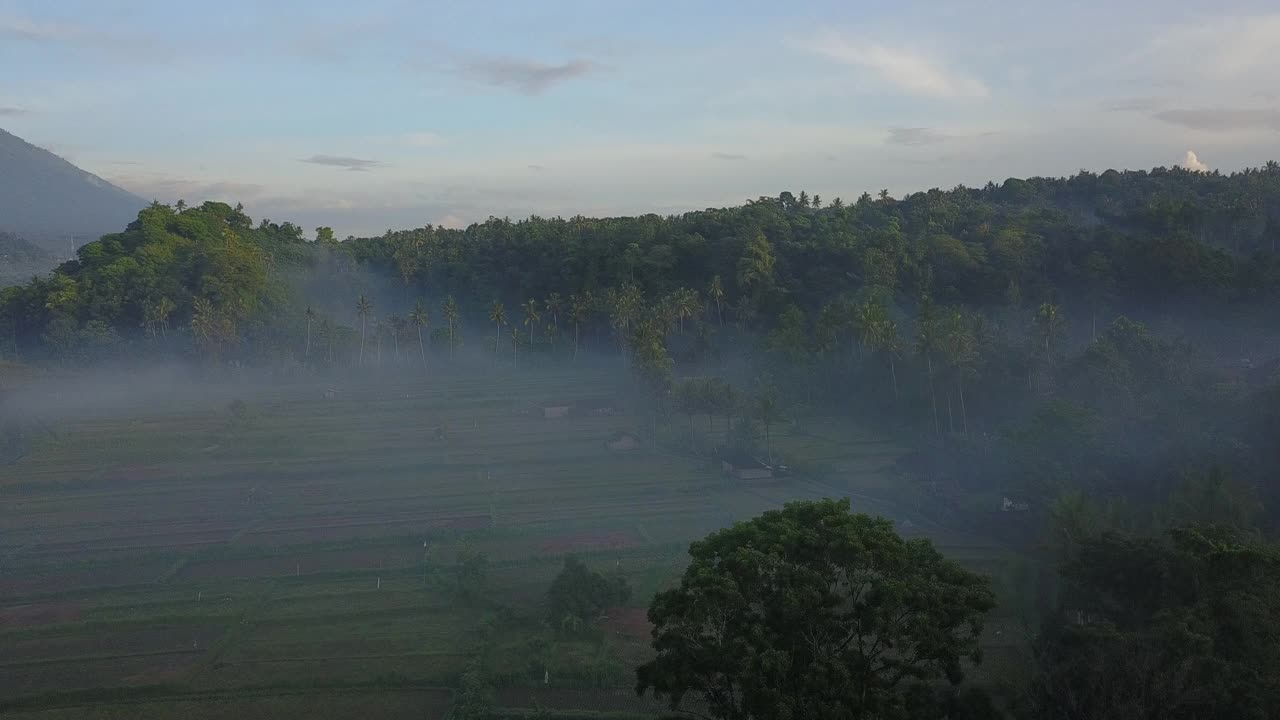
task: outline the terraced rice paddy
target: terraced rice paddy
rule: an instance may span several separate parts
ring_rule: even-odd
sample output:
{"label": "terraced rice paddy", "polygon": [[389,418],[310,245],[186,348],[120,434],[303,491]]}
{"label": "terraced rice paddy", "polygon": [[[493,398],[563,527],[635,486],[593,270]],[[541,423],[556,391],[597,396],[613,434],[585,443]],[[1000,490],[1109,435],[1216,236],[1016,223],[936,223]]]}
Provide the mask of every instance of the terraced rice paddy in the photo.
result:
{"label": "terraced rice paddy", "polygon": [[[627,412],[548,419],[530,410],[541,400],[614,397],[624,381],[616,371],[531,371],[515,374],[495,371],[255,386],[226,384],[206,393],[201,404],[180,398],[52,422],[54,431],[17,464],[0,468],[0,713],[15,718],[444,717],[461,674],[488,632],[486,665],[495,671],[498,706],[516,714],[536,708],[589,710],[631,716],[652,715],[654,703],[633,697],[631,667],[648,652],[643,609],[652,594],[677,578],[690,540],[793,499],[851,495],[857,508],[905,520],[904,532],[930,533],[943,549],[984,570],[1004,562],[1003,550],[932,525],[896,498],[888,468],[902,450],[890,441],[838,420],[814,419],[773,432],[779,450],[825,467],[822,478],[803,476],[746,484],[726,479],[712,460],[653,451],[610,452],[604,444],[616,431],[640,432],[647,419]],[[594,641],[537,643],[540,599],[567,552],[626,575],[635,589],[631,608],[618,608]],[[458,603],[452,588],[452,565],[464,543],[489,557],[489,604]],[[227,409],[233,399],[244,401],[247,416],[237,421]]]}

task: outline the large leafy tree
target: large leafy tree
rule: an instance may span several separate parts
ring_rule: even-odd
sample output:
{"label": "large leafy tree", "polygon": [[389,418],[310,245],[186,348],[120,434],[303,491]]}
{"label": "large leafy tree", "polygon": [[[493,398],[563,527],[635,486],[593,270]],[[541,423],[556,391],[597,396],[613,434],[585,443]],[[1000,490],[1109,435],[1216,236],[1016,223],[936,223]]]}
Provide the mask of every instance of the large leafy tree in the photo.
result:
{"label": "large leafy tree", "polygon": [[891,521],[850,512],[848,501],[797,502],[715,533],[690,547],[691,562],[678,587],[658,594],[650,609],[656,658],[639,667],[637,689],[667,699],[674,710],[693,700],[701,715],[724,720],[767,718],[903,718],[913,692],[944,679],[955,685],[962,680],[966,663],[980,660],[978,641],[985,613],[995,605],[989,581],[943,558],[927,540],[905,540],[895,533]]}
{"label": "large leafy tree", "polygon": [[567,556],[564,561],[564,567],[552,582],[547,594],[548,623],[563,630],[584,627],[596,621],[607,608],[624,603],[630,596],[630,589],[624,578],[618,576],[610,577],[589,568],[577,557]]}

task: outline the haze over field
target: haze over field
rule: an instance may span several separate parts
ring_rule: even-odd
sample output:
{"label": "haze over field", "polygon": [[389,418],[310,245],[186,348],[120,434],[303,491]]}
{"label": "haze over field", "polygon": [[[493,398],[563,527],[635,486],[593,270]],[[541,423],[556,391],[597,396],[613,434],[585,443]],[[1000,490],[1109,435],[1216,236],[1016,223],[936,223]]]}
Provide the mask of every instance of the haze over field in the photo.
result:
{"label": "haze over field", "polygon": [[1280,13],[1262,2],[1105,4],[871,3],[408,2],[185,3],[0,0],[0,122],[34,143],[0,131],[0,714],[7,720],[367,720],[1227,720],[1272,718],[1280,700],[1280,164]]}
{"label": "haze over field", "polygon": [[432,223],[455,228],[488,216],[666,213],[734,204],[787,187],[811,187],[848,198],[887,188],[894,194],[1012,177],[1172,165],[1194,153],[1192,166],[1236,171],[1274,153],[1280,127],[1280,13],[1261,0],[1038,4],[809,2],[798,6],[748,0],[728,8],[717,3],[565,2],[418,3],[389,1],[188,4],[0,1],[0,67],[11,68],[0,91],[0,125],[145,199],[243,202],[253,215],[334,227],[340,237]]}

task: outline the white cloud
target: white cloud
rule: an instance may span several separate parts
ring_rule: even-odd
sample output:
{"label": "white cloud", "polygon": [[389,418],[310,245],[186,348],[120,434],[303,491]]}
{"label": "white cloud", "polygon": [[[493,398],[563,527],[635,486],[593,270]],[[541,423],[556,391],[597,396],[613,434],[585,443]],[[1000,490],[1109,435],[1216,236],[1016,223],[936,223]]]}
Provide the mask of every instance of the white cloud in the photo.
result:
{"label": "white cloud", "polygon": [[35,41],[61,41],[76,40],[84,37],[88,34],[82,27],[60,23],[42,22],[23,17],[5,16],[0,16],[0,35],[8,35]]}
{"label": "white cloud", "polygon": [[467,227],[469,223],[467,220],[456,213],[449,213],[436,220],[436,224],[451,229],[459,229]]}
{"label": "white cloud", "polygon": [[934,59],[910,49],[851,40],[834,33],[825,33],[808,44],[809,49],[833,61],[867,69],[877,74],[881,80],[906,93],[928,97],[948,99],[971,98],[985,98],[990,96],[990,90],[981,80],[964,72],[946,67]]}
{"label": "white cloud", "polygon": [[1196,172],[1207,172],[1210,168],[1200,160],[1194,151],[1188,150],[1185,155],[1182,165],[1183,168]]}

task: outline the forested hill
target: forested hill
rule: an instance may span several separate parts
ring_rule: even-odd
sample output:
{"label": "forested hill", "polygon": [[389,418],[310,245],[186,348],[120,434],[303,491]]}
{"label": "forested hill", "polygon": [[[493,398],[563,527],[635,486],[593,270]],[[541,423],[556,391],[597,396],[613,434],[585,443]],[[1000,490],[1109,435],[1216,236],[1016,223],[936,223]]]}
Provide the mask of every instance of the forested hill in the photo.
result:
{"label": "forested hill", "polygon": [[146,204],[142,199],[46,151],[0,129],[0,232],[12,232],[65,256],[74,233],[77,245],[123,226]]}
{"label": "forested hill", "polygon": [[1067,179],[1012,179],[978,189],[931,190],[900,199],[864,196],[851,203],[801,192],[751,201],[742,207],[694,212],[675,217],[529,219],[518,223],[496,219],[461,230],[422,228],[351,242],[354,256],[431,290],[461,293],[472,287],[480,298],[530,296],[603,289],[631,282],[653,295],[684,286],[704,291],[713,276],[720,275],[730,301],[751,300],[739,260],[766,247],[777,264],[771,270],[778,292],[770,298],[814,309],[834,296],[872,285],[903,298],[927,292],[940,302],[985,305],[1005,302],[1012,287],[1029,303],[1066,290],[1154,299],[1207,295],[1226,299],[1255,296],[1275,284],[1273,258],[1280,240],[1280,166],[1269,162],[1263,169],[1223,176],[1167,168],[1146,172],[1083,173]]}
{"label": "forested hill", "polygon": [[[355,295],[382,299],[380,312],[406,312],[412,299],[457,298],[462,319],[486,324],[491,303],[575,297],[586,323],[609,323],[620,302],[671,309],[679,299],[683,318],[702,308],[750,330],[768,332],[789,307],[811,317],[815,333],[834,332],[841,304],[873,296],[906,323],[924,298],[935,305],[990,309],[1060,304],[1091,329],[1122,311],[1165,313],[1190,301],[1234,303],[1257,310],[1280,289],[1280,167],[1272,163],[1228,176],[1159,168],[1149,172],[1081,173],[1068,179],[1012,179],[978,189],[931,190],[902,198],[864,196],[851,202],[786,192],[739,206],[661,217],[492,219],[457,231],[432,226],[337,243],[326,228],[313,243],[294,224],[254,223],[238,209],[215,203],[196,208],[149,206],[126,230],[81,248],[78,259],[51,276],[2,295],[4,319],[16,325],[13,344],[23,357],[79,354],[77,333],[118,352],[154,335],[197,340],[193,322],[201,308],[227,321],[224,331],[239,338],[252,327],[283,344],[298,333],[304,306],[311,305],[335,326],[356,324]],[[243,359],[289,356],[295,349],[232,341],[223,343]]]}

